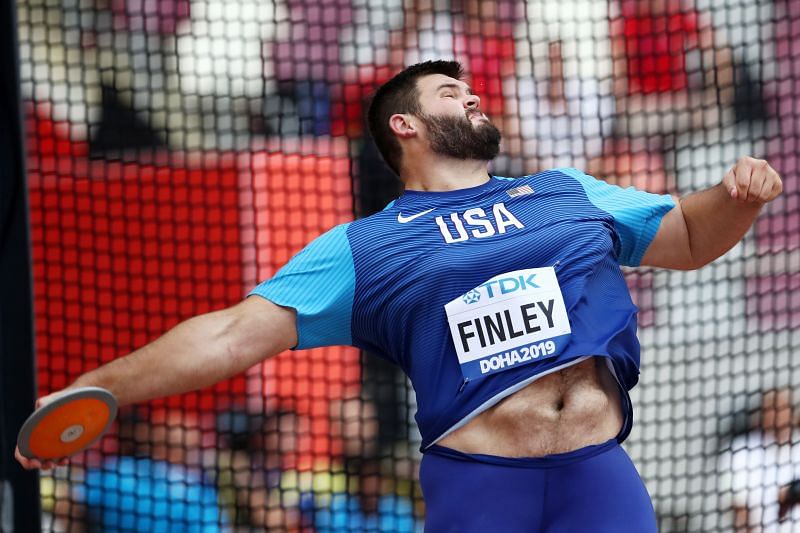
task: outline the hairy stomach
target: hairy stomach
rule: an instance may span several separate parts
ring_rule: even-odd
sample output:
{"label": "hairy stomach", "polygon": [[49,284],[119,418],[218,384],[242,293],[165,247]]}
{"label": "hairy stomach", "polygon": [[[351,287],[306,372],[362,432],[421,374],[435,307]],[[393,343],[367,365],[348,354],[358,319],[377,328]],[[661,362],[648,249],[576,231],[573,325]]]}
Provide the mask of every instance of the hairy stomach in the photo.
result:
{"label": "hairy stomach", "polygon": [[462,427],[445,436],[437,444],[467,453],[476,453],[510,457],[536,457],[570,451],[609,440],[619,433],[623,420],[619,389],[603,358],[593,357],[572,366],[540,378],[481,414]]}

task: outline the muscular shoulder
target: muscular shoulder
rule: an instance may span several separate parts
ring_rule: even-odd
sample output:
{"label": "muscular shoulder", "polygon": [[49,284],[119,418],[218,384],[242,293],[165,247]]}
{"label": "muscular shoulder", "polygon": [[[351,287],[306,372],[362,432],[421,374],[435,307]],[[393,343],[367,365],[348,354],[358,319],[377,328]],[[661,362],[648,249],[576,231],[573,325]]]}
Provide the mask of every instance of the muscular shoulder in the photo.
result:
{"label": "muscular shoulder", "polygon": [[558,167],[537,173],[516,178],[512,181],[520,185],[527,184],[535,188],[537,187],[541,190],[551,189],[565,194],[572,192],[580,192],[584,189],[598,180],[576,168],[566,167]]}

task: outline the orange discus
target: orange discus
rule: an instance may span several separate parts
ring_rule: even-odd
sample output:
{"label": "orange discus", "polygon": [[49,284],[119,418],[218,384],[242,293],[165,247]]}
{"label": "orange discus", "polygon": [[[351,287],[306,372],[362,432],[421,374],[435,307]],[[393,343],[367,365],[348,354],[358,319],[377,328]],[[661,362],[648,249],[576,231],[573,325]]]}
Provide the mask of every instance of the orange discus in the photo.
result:
{"label": "orange discus", "polygon": [[21,454],[26,457],[44,460],[55,460],[69,457],[89,447],[108,431],[117,413],[117,401],[109,391],[98,387],[82,387],[66,392],[35,411],[26,421],[20,430],[17,443]]}

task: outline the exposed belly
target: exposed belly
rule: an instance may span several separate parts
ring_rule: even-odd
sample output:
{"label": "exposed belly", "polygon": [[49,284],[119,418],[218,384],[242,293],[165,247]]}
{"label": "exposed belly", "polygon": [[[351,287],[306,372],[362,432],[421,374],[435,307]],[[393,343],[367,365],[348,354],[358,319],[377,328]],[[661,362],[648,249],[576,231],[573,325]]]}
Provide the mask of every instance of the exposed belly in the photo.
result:
{"label": "exposed belly", "polygon": [[575,365],[540,378],[481,414],[462,427],[443,438],[437,444],[467,453],[477,453],[508,457],[534,457],[566,452],[607,441],[619,434],[623,421],[620,394],[615,380],[602,357],[593,357]]}

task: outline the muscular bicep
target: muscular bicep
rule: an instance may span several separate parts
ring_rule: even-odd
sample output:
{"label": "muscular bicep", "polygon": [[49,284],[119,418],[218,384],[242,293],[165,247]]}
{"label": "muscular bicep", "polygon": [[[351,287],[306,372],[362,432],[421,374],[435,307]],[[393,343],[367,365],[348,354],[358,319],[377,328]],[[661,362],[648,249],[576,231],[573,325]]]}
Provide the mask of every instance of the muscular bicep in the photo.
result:
{"label": "muscular bicep", "polygon": [[280,306],[261,296],[253,295],[225,311],[232,314],[229,326],[232,352],[245,359],[242,366],[246,368],[296,346],[298,342],[296,326],[296,312],[291,308]]}
{"label": "muscular bicep", "polygon": [[663,216],[658,230],[642,258],[641,265],[672,269],[685,270],[695,268],[691,252],[689,235],[680,202],[675,197],[675,206]]}

